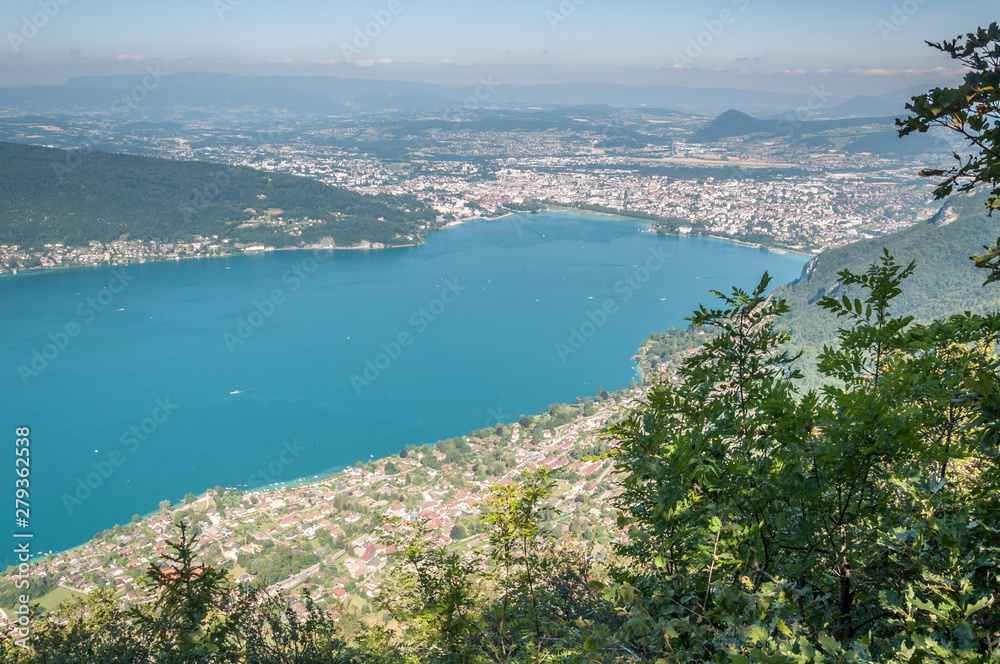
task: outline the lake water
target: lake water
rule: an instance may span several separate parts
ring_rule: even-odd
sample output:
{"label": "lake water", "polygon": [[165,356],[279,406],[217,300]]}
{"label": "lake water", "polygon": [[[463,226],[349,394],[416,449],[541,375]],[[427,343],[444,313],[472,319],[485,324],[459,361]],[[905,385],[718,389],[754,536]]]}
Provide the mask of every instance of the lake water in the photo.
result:
{"label": "lake water", "polygon": [[[631,358],[649,333],[680,325],[711,288],[752,287],[767,269],[778,285],[798,277],[805,259],[703,238],[666,237],[640,231],[636,222],[565,213],[546,213],[467,223],[429,236],[424,246],[378,251],[285,251],[258,255],[40,273],[0,279],[0,417],[8,451],[3,489],[13,504],[15,426],[31,427],[31,528],[35,552],[69,548],[116,524],[212,486],[255,486],[318,474],[422,444],[545,410],[548,405],[627,386],[637,371]],[[1,533],[10,543],[15,519],[11,504]]]}

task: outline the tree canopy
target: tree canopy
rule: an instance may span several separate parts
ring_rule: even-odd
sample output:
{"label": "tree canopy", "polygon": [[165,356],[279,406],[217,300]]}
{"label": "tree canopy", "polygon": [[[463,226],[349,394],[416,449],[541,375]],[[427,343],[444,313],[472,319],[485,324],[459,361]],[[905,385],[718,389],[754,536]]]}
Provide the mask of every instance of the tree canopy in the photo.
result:
{"label": "tree canopy", "polygon": [[[955,39],[938,43],[927,42],[930,46],[945,53],[968,68],[962,83],[956,88],[935,88],[915,98],[905,107],[913,113],[911,117],[897,120],[900,136],[926,132],[933,127],[943,127],[962,135],[975,153],[965,156],[954,152],[955,165],[948,169],[924,169],[920,175],[946,178],[937,185],[935,196],[940,200],[955,191],[970,192],[980,183],[992,189],[987,204],[991,211],[1000,208],[1000,26],[995,22],[989,26]],[[989,270],[987,284],[1000,279],[1000,238],[994,247],[985,247],[986,253],[972,257],[977,266]]]}

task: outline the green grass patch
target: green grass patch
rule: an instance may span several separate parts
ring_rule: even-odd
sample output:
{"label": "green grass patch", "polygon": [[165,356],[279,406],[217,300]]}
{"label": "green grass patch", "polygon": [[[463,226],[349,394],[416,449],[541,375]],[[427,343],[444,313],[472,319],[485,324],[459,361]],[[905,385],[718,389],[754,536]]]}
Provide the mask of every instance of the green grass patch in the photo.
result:
{"label": "green grass patch", "polygon": [[58,587],[42,597],[38,601],[39,605],[48,612],[52,612],[56,610],[62,602],[75,597],[82,597],[83,593],[76,592],[63,587]]}

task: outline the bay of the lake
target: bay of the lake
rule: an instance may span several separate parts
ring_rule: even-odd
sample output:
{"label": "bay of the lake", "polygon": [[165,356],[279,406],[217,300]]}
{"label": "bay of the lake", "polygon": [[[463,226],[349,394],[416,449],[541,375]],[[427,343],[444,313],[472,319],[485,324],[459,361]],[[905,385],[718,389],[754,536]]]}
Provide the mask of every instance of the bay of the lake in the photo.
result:
{"label": "bay of the lake", "polygon": [[34,551],[61,550],[81,543],[100,531],[157,509],[157,504],[219,485],[241,488],[331,472],[351,464],[546,410],[547,405],[626,387],[637,372],[632,357],[648,334],[681,325],[698,303],[710,303],[709,288],[754,287],[766,269],[778,285],[798,278],[805,259],[705,238],[662,236],[642,231],[637,221],[555,212],[465,223],[431,235],[423,246],[371,251],[283,251],[232,257],[41,272],[0,279],[0,419],[8,450],[4,486],[11,505],[3,537],[12,542],[15,427],[31,427],[30,501]]}

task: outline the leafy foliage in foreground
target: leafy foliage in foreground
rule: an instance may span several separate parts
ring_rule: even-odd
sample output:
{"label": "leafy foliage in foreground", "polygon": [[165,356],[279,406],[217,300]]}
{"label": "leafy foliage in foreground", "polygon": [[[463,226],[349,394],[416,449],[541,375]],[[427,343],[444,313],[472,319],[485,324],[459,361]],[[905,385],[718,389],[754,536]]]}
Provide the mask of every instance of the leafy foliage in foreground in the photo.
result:
{"label": "leafy foliage in foreground", "polygon": [[[155,597],[153,602],[123,608],[110,589],[99,589],[62,605],[59,620],[48,620],[35,615],[30,649],[23,649],[0,637],[0,661],[12,663],[95,664],[144,663],[182,664],[191,663],[238,663],[354,664],[398,661],[383,631],[374,628],[354,634],[354,624],[340,625],[318,609],[301,622],[285,601],[256,587],[236,585],[221,571],[199,564],[195,558],[195,543],[181,523],[178,538],[167,543],[173,553],[167,554],[165,564],[152,566],[147,574],[147,588]],[[347,638],[356,645],[347,646]]]}
{"label": "leafy foliage in foreground", "polygon": [[458,664],[542,662],[715,662],[793,664],[836,662],[1000,662],[1000,528],[1000,365],[994,351],[1000,316],[964,314],[919,325],[893,310],[914,265],[900,265],[886,252],[863,272],[841,271],[839,280],[861,292],[858,297],[822,297],[818,305],[842,322],[836,343],[824,347],[816,367],[827,383],[800,396],[798,372],[779,323],[788,304],[766,296],[768,276],[752,291],[717,292],[718,308],[701,307],[690,320],[715,332],[700,349],[680,362],[677,381],[659,383],[608,434],[617,444],[622,535],[610,557],[549,531],[551,477],[544,473],[524,473],[514,482],[496,485],[481,520],[490,542],[485,553],[434,546],[417,524],[398,522],[386,525],[384,545],[395,552],[394,566],[376,598],[386,625],[362,628],[348,613],[338,622],[317,609],[302,621],[279,599],[229,582],[223,575],[198,563],[183,528],[166,565],[148,573],[154,600],[126,610],[101,590],[63,607],[61,621],[37,618],[30,651],[0,640],[0,657],[17,664],[51,662],[428,662]]}
{"label": "leafy foliage in foreground", "polygon": [[[943,127],[960,134],[976,152],[966,157],[956,153],[952,154],[957,164],[949,169],[926,169],[920,174],[929,177],[947,176],[936,186],[935,195],[940,200],[955,191],[970,192],[981,183],[993,188],[986,203],[991,213],[1000,206],[1000,26],[995,22],[966,35],[964,40],[958,39],[928,44],[961,63],[967,71],[962,84],[955,88],[937,88],[916,97],[905,107],[913,113],[912,117],[897,120],[900,136],[926,132],[933,126]],[[986,252],[972,257],[976,266],[989,271],[986,283],[1000,280],[1000,238],[994,247],[985,246]]]}
{"label": "leafy foliage in foreground", "polygon": [[892,305],[914,265],[900,266],[887,253],[864,273],[841,272],[841,281],[861,287],[862,298],[823,298],[819,305],[848,323],[819,356],[818,371],[828,380],[821,390],[793,398],[796,377],[773,322],[785,306],[758,291],[723,296],[723,309],[698,311],[693,321],[724,330],[681,368],[682,381],[653,389],[648,402],[613,431],[622,442],[617,460],[626,478],[621,503],[631,530],[623,579],[634,586],[647,615],[637,628],[650,635],[649,656],[673,661],[800,662],[841,661],[997,661],[997,554],[1000,550],[997,449],[1000,396],[993,345],[1000,325],[999,318],[962,315],[920,326],[894,314]]}

